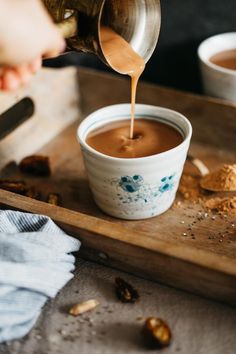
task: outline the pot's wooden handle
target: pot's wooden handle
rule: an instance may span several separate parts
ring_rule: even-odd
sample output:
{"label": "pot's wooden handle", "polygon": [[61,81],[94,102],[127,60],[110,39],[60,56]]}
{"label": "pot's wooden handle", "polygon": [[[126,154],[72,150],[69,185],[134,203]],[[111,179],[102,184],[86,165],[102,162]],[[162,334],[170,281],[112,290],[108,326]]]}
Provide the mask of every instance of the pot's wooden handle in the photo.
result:
{"label": "pot's wooden handle", "polygon": [[63,38],[67,39],[73,37],[77,35],[77,19],[75,15],[73,15],[68,18],[57,24],[57,26],[63,37]]}
{"label": "pot's wooden handle", "polygon": [[199,171],[201,175],[201,176],[205,176],[205,175],[209,174],[209,170],[208,168],[201,160],[190,155],[188,155],[187,158],[187,160],[191,162]]}

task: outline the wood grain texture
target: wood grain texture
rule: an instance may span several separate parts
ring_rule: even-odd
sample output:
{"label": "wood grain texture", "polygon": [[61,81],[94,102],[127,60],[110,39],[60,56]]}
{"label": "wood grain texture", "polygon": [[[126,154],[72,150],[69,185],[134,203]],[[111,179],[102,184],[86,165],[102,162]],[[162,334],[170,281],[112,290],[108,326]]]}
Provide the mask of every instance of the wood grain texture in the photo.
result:
{"label": "wood grain texture", "polygon": [[[173,286],[236,305],[236,229],[230,227],[235,221],[235,217],[216,217],[213,221],[210,216],[200,220],[196,219],[196,215],[203,212],[201,205],[185,202],[181,208],[172,208],[161,216],[147,220],[135,221],[124,221],[107,216],[98,209],[93,201],[88,184],[81,154],[76,137],[77,123],[71,125],[38,152],[51,156],[53,174],[50,178],[34,178],[22,175],[14,164],[2,169],[2,178],[22,178],[29,184],[36,186],[42,193],[43,200],[48,192],[59,192],[62,196],[64,209],[0,190],[0,203],[21,210],[48,215],[66,231],[82,240],[81,254],[86,258]],[[201,158],[210,169],[226,162],[230,163],[235,162],[236,107],[216,100],[204,98],[146,84],[140,84],[139,95],[143,103],[160,105],[180,111],[189,118],[194,128],[194,134],[191,146],[191,154]],[[79,70],[79,76],[81,97],[80,106],[80,117],[84,117],[92,111],[105,105],[129,101],[129,84],[126,80],[85,70]],[[193,227],[194,239],[188,231],[187,236],[183,236],[191,220],[197,220]],[[217,234],[230,230],[222,242]],[[186,164],[186,171],[197,173],[190,164]],[[75,110],[75,106],[67,106],[68,111]],[[77,92],[70,92],[72,100]]]}
{"label": "wood grain texture", "polygon": [[19,210],[47,215],[53,219],[59,226],[69,234],[79,238],[82,242],[81,256],[116,268],[125,270],[145,278],[157,281],[205,296],[235,305],[236,284],[235,280],[236,274],[236,260],[231,260],[224,256],[218,257],[212,253],[179,244],[173,244],[150,237],[149,234],[130,230],[121,225],[77,212],[47,204],[5,191],[1,191],[0,196],[0,202],[5,206],[9,206]]}

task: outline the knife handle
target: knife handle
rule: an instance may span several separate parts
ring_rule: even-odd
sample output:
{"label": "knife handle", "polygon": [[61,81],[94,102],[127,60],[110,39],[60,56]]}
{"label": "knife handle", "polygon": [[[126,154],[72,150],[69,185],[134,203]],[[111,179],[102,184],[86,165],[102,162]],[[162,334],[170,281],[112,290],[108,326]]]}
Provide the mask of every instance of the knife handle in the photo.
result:
{"label": "knife handle", "polygon": [[9,134],[13,131],[19,126],[27,120],[33,115],[35,110],[35,106],[33,100],[29,97],[25,97],[11,107],[0,115],[0,140],[7,136]]}

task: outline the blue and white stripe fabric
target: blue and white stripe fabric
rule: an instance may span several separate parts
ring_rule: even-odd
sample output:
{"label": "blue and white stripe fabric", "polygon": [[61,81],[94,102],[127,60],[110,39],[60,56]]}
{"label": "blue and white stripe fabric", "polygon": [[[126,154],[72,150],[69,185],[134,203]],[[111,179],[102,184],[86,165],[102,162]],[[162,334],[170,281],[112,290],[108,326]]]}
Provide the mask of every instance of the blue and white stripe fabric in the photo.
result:
{"label": "blue and white stripe fabric", "polygon": [[58,292],[73,276],[75,257],[69,253],[79,251],[80,245],[79,241],[67,235],[59,228],[54,223],[51,219],[45,216],[13,211],[4,211],[0,210],[0,342],[8,341],[19,338],[27,334],[36,322],[41,310],[47,299],[55,297]]}

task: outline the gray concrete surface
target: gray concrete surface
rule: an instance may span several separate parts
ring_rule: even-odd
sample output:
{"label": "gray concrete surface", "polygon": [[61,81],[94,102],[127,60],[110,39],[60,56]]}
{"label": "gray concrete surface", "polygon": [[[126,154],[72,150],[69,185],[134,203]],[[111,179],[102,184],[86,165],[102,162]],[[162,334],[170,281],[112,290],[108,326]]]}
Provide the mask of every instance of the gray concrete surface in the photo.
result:
{"label": "gray concrete surface", "polygon": [[[157,351],[150,351],[145,348],[140,332],[145,318],[151,315],[156,315],[168,321],[173,333],[173,341],[170,347],[160,352],[164,354],[234,354],[236,349],[236,309],[213,302],[173,289],[88,262],[79,259],[75,273],[75,277],[61,292],[56,299],[47,303],[34,329],[24,339],[0,345],[0,354],[92,354],[157,353]],[[140,301],[135,304],[123,304],[118,301],[114,293],[114,280],[115,276],[120,276],[130,282],[140,291]],[[100,306],[96,309],[79,317],[73,317],[67,314],[69,308],[72,304],[93,298],[100,300]]]}

